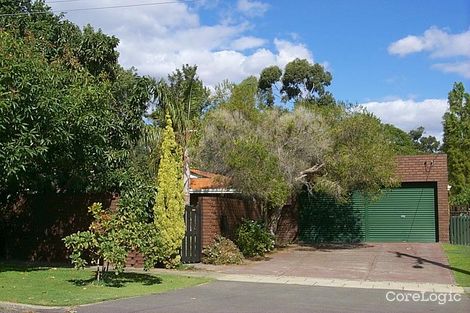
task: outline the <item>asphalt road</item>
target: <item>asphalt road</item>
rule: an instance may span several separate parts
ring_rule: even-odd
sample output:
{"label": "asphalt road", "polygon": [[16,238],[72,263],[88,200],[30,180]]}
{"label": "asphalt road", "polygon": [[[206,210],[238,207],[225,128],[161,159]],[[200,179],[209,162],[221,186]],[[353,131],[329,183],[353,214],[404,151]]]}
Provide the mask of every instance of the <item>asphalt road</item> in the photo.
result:
{"label": "asphalt road", "polygon": [[[292,313],[321,312],[369,312],[373,313],[386,312],[459,312],[466,313],[470,312],[470,296],[461,294],[461,300],[439,304],[438,301],[416,302],[409,296],[409,302],[386,301],[387,290],[321,287],[293,285],[229,282],[216,281],[211,283],[194,287],[161,294],[106,302],[74,308],[73,311],[56,310],[38,311],[36,312],[59,313],[67,312],[88,313],[160,313],[187,313],[198,312],[213,313],[217,312],[236,313],[248,312],[253,313],[280,313],[288,312]],[[403,292],[393,290],[394,294],[389,294],[389,299],[395,297],[400,298],[399,294]],[[423,300],[434,297],[430,293],[425,293]],[[440,296],[442,303],[444,296]],[[450,295],[445,295],[447,300]]]}

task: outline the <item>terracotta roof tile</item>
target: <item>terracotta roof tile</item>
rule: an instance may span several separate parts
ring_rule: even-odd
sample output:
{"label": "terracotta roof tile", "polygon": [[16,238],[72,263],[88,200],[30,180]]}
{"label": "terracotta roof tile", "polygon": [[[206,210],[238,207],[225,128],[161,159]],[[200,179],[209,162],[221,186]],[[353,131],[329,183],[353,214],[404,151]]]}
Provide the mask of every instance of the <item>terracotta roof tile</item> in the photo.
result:
{"label": "terracotta roof tile", "polygon": [[200,176],[205,176],[198,178],[190,178],[190,187],[192,190],[211,189],[219,189],[228,188],[230,184],[230,179],[225,176],[196,169],[190,169],[191,173]]}

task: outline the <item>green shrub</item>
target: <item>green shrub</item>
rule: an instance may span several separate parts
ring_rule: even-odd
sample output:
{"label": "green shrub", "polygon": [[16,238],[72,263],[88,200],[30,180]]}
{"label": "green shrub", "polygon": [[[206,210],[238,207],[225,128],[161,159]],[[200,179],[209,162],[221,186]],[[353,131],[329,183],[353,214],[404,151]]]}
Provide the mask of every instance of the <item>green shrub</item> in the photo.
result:
{"label": "green shrub", "polygon": [[251,220],[244,220],[240,227],[236,230],[236,242],[241,251],[245,257],[263,256],[266,253],[273,250],[275,241],[273,236],[265,227],[263,223]]}
{"label": "green shrub", "polygon": [[222,236],[218,236],[210,245],[203,250],[203,257],[202,259],[203,263],[210,264],[218,265],[227,264],[241,264],[243,261],[243,255],[235,244],[230,240]]}

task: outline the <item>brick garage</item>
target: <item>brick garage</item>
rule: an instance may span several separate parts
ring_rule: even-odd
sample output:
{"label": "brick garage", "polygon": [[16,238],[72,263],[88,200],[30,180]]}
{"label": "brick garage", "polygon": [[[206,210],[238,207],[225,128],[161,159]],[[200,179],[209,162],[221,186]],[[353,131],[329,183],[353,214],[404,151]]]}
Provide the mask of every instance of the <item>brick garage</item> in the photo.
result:
{"label": "brick garage", "polygon": [[401,183],[399,187],[385,190],[379,198],[370,199],[359,193],[354,193],[350,203],[339,203],[330,196],[323,194],[301,195],[299,209],[299,241],[310,244],[327,243],[384,242],[449,242],[449,213],[447,183],[447,157],[443,153],[433,155],[401,156],[396,159],[396,173]]}
{"label": "brick garage", "polygon": [[397,173],[402,183],[427,183],[431,182],[436,184],[437,227],[438,232],[437,237],[438,241],[443,242],[449,242],[449,222],[448,183],[447,155],[443,154],[434,154],[434,155],[400,156],[397,159]]}

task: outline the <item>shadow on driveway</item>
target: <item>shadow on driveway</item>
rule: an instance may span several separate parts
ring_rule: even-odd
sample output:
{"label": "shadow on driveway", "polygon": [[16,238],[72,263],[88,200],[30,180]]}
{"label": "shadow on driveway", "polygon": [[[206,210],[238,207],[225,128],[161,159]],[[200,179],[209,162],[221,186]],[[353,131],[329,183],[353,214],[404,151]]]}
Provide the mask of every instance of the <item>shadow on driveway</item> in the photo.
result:
{"label": "shadow on driveway", "polygon": [[396,254],[396,256],[401,258],[403,256],[414,259],[416,260],[416,264],[412,266],[415,268],[423,268],[422,264],[427,263],[438,266],[443,268],[462,273],[466,275],[470,275],[470,271],[450,266],[450,265],[423,258],[418,256],[411,255],[406,253],[396,251],[394,252],[390,252]]}

